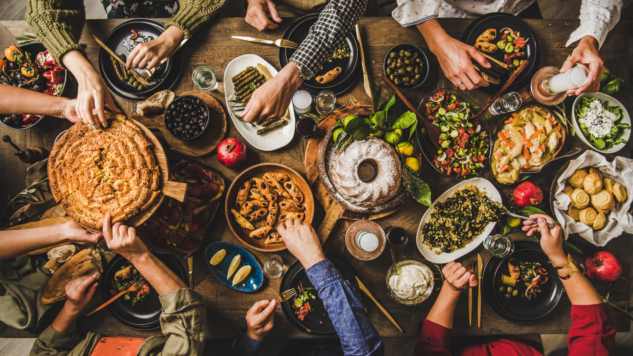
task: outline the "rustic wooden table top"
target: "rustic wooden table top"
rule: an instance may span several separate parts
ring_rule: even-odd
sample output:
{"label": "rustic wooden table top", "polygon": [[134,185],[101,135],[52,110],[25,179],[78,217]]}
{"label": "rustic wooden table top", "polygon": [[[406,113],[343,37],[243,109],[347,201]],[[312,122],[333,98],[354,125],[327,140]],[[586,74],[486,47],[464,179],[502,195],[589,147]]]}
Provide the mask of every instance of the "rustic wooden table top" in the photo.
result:
{"label": "rustic wooden table top", "polygon": [[[195,67],[203,64],[213,68],[221,81],[227,64],[234,58],[243,54],[256,53],[278,67],[278,48],[261,45],[231,39],[232,34],[272,39],[280,38],[293,19],[286,19],[278,30],[260,33],[244,22],[243,18],[228,18],[215,21],[198,32],[183,48],[184,71],[176,90],[177,94],[194,89],[189,75]],[[344,234],[350,222],[338,222],[324,246],[325,251],[342,257],[351,263],[358,272],[360,278],[377,299],[403,327],[405,334],[401,334],[366,296],[365,304],[372,322],[383,337],[418,336],[418,322],[427,315],[438,293],[434,292],[428,301],[416,307],[399,305],[388,297],[385,276],[392,260],[387,252],[372,262],[356,261],[345,248]],[[203,248],[195,257],[195,290],[202,294],[207,308],[209,338],[233,338],[238,330],[245,327],[245,313],[255,301],[277,297],[280,280],[266,280],[262,289],[256,293],[238,293],[223,286],[210,274],[203,259]],[[443,75],[436,59],[428,49],[423,39],[414,27],[404,28],[390,18],[363,18],[360,23],[368,67],[373,88],[381,84],[377,74],[381,72],[384,56],[391,47],[400,43],[413,43],[428,54],[431,71],[428,79],[420,88],[404,92],[412,103],[417,103],[436,88],[455,88]],[[526,325],[513,324],[497,315],[483,299],[482,306],[482,329],[476,327],[476,291],[474,297],[473,326],[468,326],[468,293],[463,293],[455,314],[454,333],[460,335],[503,335],[535,333],[567,333],[571,325],[569,300],[565,295],[554,311],[539,321]],[[579,21],[526,20],[538,39],[541,49],[540,66],[552,65],[560,67],[573,49],[564,47],[569,35],[579,25]],[[0,197],[2,201],[24,189],[26,181],[25,172],[26,165],[13,156],[12,148],[0,144]],[[304,154],[307,140],[296,136],[292,143],[276,152],[259,152],[251,147],[245,167],[263,162],[283,163],[305,175]],[[29,130],[15,131],[0,126],[1,135],[9,134],[19,146],[42,146],[50,149],[57,134],[71,125],[66,121],[50,119]],[[600,52],[606,64],[622,68],[622,77],[629,77],[627,25],[621,22],[609,35]],[[122,326],[109,312],[101,312],[91,317],[79,319],[79,330],[99,332],[104,335],[145,337],[160,334],[160,330],[149,332],[136,331]],[[401,225],[413,238],[426,207],[409,201],[391,216],[376,221],[384,227]],[[89,60],[96,66],[99,48],[89,34],[103,38],[123,20],[88,20],[80,42],[85,44]],[[629,281],[632,237],[625,235],[611,241],[605,249],[615,254],[622,263],[624,277]],[[14,41],[14,36],[30,30],[25,21],[0,21],[0,49]],[[278,306],[275,327],[269,338],[299,338],[310,337],[291,326]],[[424,161],[422,178],[431,186],[434,198],[457,182],[441,177]],[[231,232],[221,211],[211,227],[212,241],[227,241],[240,244]],[[354,89],[337,99],[340,104],[371,104],[360,79]],[[628,305],[631,285],[619,279],[611,292],[610,301],[621,307]],[[441,24],[451,36],[458,38],[472,20],[462,19],[440,19]],[[556,165],[535,176],[533,181],[541,186],[548,197],[551,182],[560,165]],[[225,176],[228,185],[240,171],[224,168],[213,155],[208,155],[206,162]],[[624,313],[610,308],[617,331],[629,331],[629,319]],[[414,243],[412,237],[403,253],[407,259],[423,260]],[[21,332],[4,326],[3,337],[35,337],[32,333]],[[466,93],[482,106],[492,96],[478,91]],[[563,153],[576,146],[588,148],[577,137],[567,140]],[[117,97],[117,102],[126,113],[132,113],[134,104]],[[90,311],[103,302],[97,292],[85,311]],[[595,250],[594,246],[572,237],[584,252]],[[272,255],[251,250],[262,265]],[[287,251],[279,253],[287,266],[295,260]],[[511,195],[512,189],[498,186],[506,201]],[[231,124],[229,136],[241,138],[235,127]],[[630,143],[618,154],[629,157]],[[223,93],[218,91],[211,94],[224,103]],[[383,101],[393,93],[383,90]],[[524,234],[515,234],[514,239],[526,239]],[[483,177],[493,180],[488,170]],[[477,251],[489,256],[481,246]]]}

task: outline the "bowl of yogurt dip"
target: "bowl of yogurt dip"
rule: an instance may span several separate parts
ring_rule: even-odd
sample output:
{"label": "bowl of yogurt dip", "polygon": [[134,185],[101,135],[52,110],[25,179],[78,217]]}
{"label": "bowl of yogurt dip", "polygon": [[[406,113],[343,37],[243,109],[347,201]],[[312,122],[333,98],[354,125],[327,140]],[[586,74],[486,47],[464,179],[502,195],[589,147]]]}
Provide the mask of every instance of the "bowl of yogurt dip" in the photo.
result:
{"label": "bowl of yogurt dip", "polygon": [[417,305],[425,301],[432,293],[434,286],[434,279],[432,270],[423,263],[413,260],[398,262],[396,265],[392,265],[387,273],[386,282],[389,296],[397,302],[404,305],[412,306]]}

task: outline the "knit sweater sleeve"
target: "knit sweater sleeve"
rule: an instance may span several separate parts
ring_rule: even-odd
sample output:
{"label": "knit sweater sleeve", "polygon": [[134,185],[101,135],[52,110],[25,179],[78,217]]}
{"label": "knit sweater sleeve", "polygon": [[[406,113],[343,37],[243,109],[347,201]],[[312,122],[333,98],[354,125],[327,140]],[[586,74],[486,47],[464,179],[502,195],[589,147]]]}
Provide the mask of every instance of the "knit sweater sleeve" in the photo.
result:
{"label": "knit sweater sleeve", "polygon": [[27,0],[27,7],[25,18],[36,36],[50,52],[58,63],[62,66],[61,57],[67,52],[80,48],[78,43],[85,21],[85,10],[83,4],[83,0]]}
{"label": "knit sweater sleeve", "polygon": [[215,15],[221,7],[225,4],[226,0],[179,0],[179,9],[175,17],[165,24],[165,30],[170,26],[175,26],[184,32],[185,38],[190,38],[195,32]]}

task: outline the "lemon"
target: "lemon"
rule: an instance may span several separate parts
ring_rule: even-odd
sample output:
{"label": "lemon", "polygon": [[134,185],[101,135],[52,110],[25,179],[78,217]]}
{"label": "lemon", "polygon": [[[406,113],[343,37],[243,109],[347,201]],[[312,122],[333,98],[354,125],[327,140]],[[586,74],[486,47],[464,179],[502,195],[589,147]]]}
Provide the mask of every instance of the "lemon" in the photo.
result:
{"label": "lemon", "polygon": [[412,156],[413,155],[415,151],[415,146],[408,142],[402,142],[396,146],[396,150],[406,157]]}
{"label": "lemon", "polygon": [[210,261],[211,266],[215,266],[219,264],[223,259],[226,255],[226,251],[225,249],[221,249],[214,254]]}
{"label": "lemon", "polygon": [[268,80],[272,79],[272,75],[264,65],[260,63],[258,63],[257,66],[257,70]]}
{"label": "lemon", "polygon": [[521,224],[522,220],[511,216],[508,216],[506,219],[506,223],[511,227],[517,227]]}
{"label": "lemon", "polygon": [[344,126],[347,126],[348,123],[353,120],[359,117],[359,115],[350,115],[345,118],[343,122]]}
{"label": "lemon", "polygon": [[338,140],[339,135],[344,131],[343,128],[340,128],[336,129],[333,133],[333,138],[334,142],[337,142]]}
{"label": "lemon", "polygon": [[417,158],[413,157],[409,157],[405,159],[405,164],[416,172],[419,172],[420,166],[420,164]]}
{"label": "lemon", "polygon": [[237,254],[233,259],[228,270],[227,275],[227,280],[231,279],[230,278],[236,270],[239,265],[241,261],[241,255]]}
{"label": "lemon", "polygon": [[233,278],[232,286],[234,286],[242,281],[247,277],[250,272],[252,268],[250,268],[252,267],[247,265],[240,268],[235,275],[234,280]]}
{"label": "lemon", "polygon": [[371,133],[370,132],[370,136],[374,137],[381,138],[383,137],[385,133],[384,130],[381,130],[379,129],[375,131]]}
{"label": "lemon", "polygon": [[396,145],[401,142],[402,138],[402,130],[400,129],[396,129],[393,131],[387,132],[385,135],[385,140],[389,143],[393,145]]}

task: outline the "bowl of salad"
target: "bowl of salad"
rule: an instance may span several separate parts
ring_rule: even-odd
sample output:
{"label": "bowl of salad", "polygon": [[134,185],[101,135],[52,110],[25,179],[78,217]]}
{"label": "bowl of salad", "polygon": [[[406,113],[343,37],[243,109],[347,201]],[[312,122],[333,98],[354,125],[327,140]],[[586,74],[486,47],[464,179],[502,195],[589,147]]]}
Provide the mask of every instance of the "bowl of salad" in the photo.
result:
{"label": "bowl of salad", "polygon": [[460,179],[465,178],[470,178],[480,175],[487,164],[490,156],[491,138],[488,131],[480,125],[474,125],[468,121],[478,110],[479,106],[469,97],[456,91],[445,89],[439,89],[426,98],[422,100],[418,109],[421,115],[426,115],[431,122],[440,128],[441,133],[439,143],[440,147],[436,148],[430,140],[423,125],[416,131],[418,147],[431,166],[439,173],[444,176]]}
{"label": "bowl of salad", "polygon": [[629,140],[631,131],[631,119],[625,107],[618,101],[612,97],[603,93],[597,92],[595,93],[584,93],[578,96],[574,102],[572,110],[573,123],[575,131],[583,142],[598,152],[608,154],[615,153],[621,150]]}

